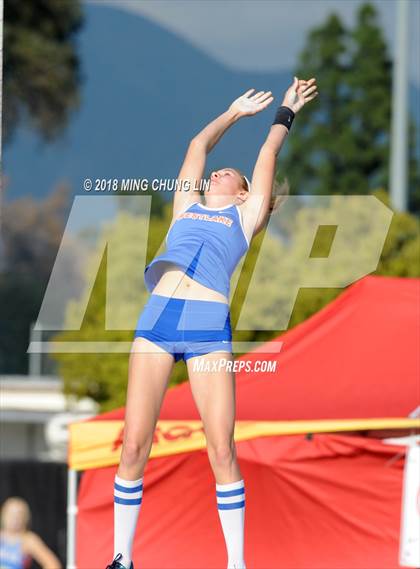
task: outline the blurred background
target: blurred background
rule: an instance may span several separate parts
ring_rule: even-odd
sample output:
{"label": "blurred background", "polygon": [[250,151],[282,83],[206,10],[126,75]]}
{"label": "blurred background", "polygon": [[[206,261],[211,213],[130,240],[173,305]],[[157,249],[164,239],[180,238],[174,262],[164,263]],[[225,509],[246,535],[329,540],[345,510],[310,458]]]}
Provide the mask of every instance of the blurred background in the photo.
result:
{"label": "blurred background", "polygon": [[[25,497],[32,509],[32,525],[65,564],[65,516],[67,423],[124,405],[128,362],[126,354],[67,354],[27,353],[30,340],[131,340],[132,331],[104,330],[104,308],[107,259],[103,257],[80,333],[33,330],[75,195],[84,195],[84,178],[176,178],[189,140],[248,88],[274,91],[277,105],[294,75],[317,78],[320,96],[299,114],[278,165],[279,180],[288,178],[291,195],[374,195],[395,211],[375,275],[419,277],[420,149],[420,2],[409,0],[407,24],[397,36],[399,2],[306,0],[248,1],[149,1],[7,0],[4,7],[3,48],[2,166],[0,261],[0,313],[1,457],[3,468],[0,503],[13,494]],[[251,176],[257,153],[272,120],[274,106],[266,112],[233,127],[209,157],[207,170],[232,165]],[[146,241],[148,261],[159,249],[171,219],[171,195],[152,193],[152,218],[149,226],[122,208],[107,230],[115,231],[125,239]],[[289,329],[309,318],[341,293],[341,288],[301,289],[289,325]],[[256,239],[246,259],[232,303],[233,322],[238,318],[262,242],[262,235]],[[261,341],[276,337],[282,330],[234,332],[236,340]],[[408,116],[406,135],[399,142],[397,128],[392,129],[393,104]],[[56,506],[49,511],[35,481],[36,472],[49,492],[54,488]],[[133,258],[127,255],[116,268],[109,266],[121,280],[132,271]],[[407,73],[398,90],[394,62],[398,56],[403,63],[405,52]],[[264,237],[272,247],[271,265],[281,253],[278,234],[272,233]],[[186,380],[186,367],[182,361],[174,367],[171,386]],[[130,311],[147,297],[144,290],[140,299],[126,295],[121,310]],[[253,298],[254,303],[275,303],[279,292],[275,286],[266,288],[268,298]],[[298,219],[292,230],[304,238],[306,226]],[[392,167],[392,149],[399,158]],[[395,96],[408,106],[395,105]]]}

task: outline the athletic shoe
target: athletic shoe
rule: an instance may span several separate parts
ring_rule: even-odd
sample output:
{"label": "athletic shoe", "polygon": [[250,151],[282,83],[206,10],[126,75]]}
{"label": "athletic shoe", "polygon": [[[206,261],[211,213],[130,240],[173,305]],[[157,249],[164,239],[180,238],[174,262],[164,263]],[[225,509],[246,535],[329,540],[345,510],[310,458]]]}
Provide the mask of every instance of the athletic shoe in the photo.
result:
{"label": "athletic shoe", "polygon": [[[111,564],[112,565],[107,565],[106,569],[128,569],[118,561],[122,558],[122,553],[118,553],[115,557]],[[129,569],[134,569],[133,561],[132,560]]]}

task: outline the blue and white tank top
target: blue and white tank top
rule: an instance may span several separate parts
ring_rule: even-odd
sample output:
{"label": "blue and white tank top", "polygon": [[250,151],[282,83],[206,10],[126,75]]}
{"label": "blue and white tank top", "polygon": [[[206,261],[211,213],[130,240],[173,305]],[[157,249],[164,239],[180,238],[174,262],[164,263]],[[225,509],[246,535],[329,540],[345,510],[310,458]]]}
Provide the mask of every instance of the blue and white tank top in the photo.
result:
{"label": "blue and white tank top", "polygon": [[28,568],[31,564],[31,558],[23,552],[21,540],[12,541],[0,535],[0,569],[23,569]]}
{"label": "blue and white tank top", "polygon": [[144,273],[146,287],[151,292],[159,281],[164,269],[164,262],[171,262],[181,267],[187,275],[205,286],[221,293],[229,298],[231,277],[238,263],[249,247],[249,243],[244,231],[239,207],[233,204],[218,208],[210,208],[198,202],[193,202],[177,217],[168,232],[166,239],[167,249],[146,266]]}

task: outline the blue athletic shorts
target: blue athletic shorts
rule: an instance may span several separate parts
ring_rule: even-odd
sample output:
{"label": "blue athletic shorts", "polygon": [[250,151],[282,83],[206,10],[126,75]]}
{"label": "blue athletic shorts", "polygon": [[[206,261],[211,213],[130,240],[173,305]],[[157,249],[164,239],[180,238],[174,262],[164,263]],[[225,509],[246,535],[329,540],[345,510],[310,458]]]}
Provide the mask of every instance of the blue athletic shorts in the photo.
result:
{"label": "blue athletic shorts", "polygon": [[134,337],[143,337],[151,341],[173,355],[176,362],[182,359],[186,360],[192,357],[216,351],[232,352],[232,336],[229,305],[221,302],[183,299],[168,297],[156,294],[152,294],[141,313],[136,326]]}

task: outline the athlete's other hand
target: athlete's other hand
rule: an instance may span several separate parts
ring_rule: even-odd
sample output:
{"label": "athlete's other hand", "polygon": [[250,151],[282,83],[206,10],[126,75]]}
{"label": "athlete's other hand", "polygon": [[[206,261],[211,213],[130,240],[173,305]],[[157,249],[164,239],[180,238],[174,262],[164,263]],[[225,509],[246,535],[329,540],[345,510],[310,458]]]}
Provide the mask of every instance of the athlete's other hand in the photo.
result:
{"label": "athlete's other hand", "polygon": [[308,80],[299,79],[295,76],[293,83],[287,90],[281,105],[286,106],[296,113],[307,103],[315,98],[318,94],[317,90],[316,79],[312,78]]}
{"label": "athlete's other hand", "polygon": [[240,117],[247,116],[252,116],[268,107],[274,99],[272,95],[271,91],[266,92],[262,91],[252,94],[255,89],[250,89],[239,97],[230,105],[229,110],[235,113]]}

